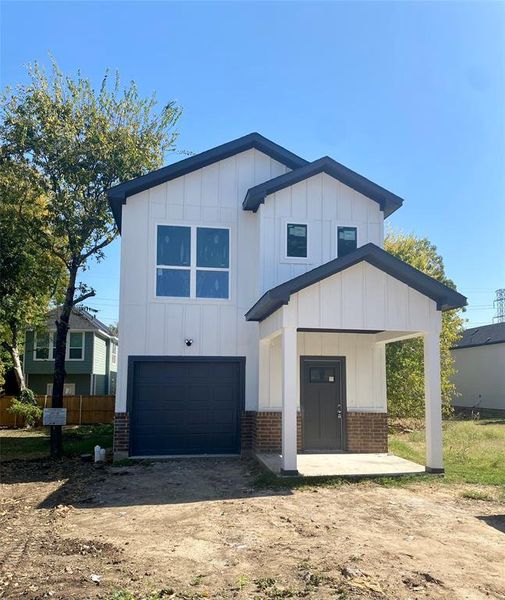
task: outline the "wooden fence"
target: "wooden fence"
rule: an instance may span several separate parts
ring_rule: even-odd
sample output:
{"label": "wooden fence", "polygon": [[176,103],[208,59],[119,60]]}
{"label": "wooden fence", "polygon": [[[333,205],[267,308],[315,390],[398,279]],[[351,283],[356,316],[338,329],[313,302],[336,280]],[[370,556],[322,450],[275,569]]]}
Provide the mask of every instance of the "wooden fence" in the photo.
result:
{"label": "wooden fence", "polygon": [[[67,425],[83,425],[113,423],[115,400],[114,396],[83,396],[65,396],[63,400],[63,405],[67,410]],[[24,425],[23,420],[18,417],[7,410],[11,405],[13,396],[4,396],[0,398],[0,427],[19,427]],[[51,408],[52,396],[37,396],[37,403],[42,408]]]}

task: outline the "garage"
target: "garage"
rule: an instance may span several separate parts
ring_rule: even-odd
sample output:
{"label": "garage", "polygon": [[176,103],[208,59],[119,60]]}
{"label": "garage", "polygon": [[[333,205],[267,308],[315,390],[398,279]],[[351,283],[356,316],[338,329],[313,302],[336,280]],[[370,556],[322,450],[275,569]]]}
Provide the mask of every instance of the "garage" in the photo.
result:
{"label": "garage", "polygon": [[131,357],[129,373],[131,450],[131,456],[153,456],[183,454],[238,454],[240,450],[240,419],[244,395],[244,359],[239,357],[227,358],[187,358]]}

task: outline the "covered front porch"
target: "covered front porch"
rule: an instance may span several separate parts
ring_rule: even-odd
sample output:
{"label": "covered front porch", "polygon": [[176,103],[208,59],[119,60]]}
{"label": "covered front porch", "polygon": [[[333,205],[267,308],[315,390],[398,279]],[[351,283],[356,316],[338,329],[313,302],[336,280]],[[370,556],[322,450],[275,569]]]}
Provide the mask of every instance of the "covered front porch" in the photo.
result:
{"label": "covered front porch", "polygon": [[[247,312],[246,319],[259,321],[259,399],[255,453],[261,463],[274,472],[288,476],[389,476],[424,472],[443,473],[439,335],[441,330],[441,310],[464,304],[464,297],[376,247],[354,252],[354,261],[347,257],[332,261],[270,290]],[[421,336],[424,342],[426,444],[425,465],[419,465],[389,454],[387,442],[386,343]],[[280,417],[280,453],[263,443],[272,427],[272,414]]]}

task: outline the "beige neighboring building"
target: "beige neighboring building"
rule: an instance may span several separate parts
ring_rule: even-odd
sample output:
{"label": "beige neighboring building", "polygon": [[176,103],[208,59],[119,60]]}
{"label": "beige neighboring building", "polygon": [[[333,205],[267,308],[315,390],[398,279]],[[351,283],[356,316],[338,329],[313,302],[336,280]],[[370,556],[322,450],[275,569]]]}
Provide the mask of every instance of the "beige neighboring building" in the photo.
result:
{"label": "beige neighboring building", "polygon": [[505,323],[497,323],[465,330],[461,340],[452,350],[457,372],[453,379],[460,395],[453,401],[456,407],[499,410],[505,410]]}

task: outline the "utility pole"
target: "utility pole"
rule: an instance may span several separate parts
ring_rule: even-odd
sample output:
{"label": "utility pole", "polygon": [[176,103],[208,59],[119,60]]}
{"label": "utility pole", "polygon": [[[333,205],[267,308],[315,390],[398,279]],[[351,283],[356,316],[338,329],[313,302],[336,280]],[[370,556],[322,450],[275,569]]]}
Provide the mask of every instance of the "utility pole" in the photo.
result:
{"label": "utility pole", "polygon": [[500,289],[496,290],[496,297],[493,303],[493,305],[496,310],[496,314],[493,318],[493,323],[501,323],[505,322],[505,288]]}

